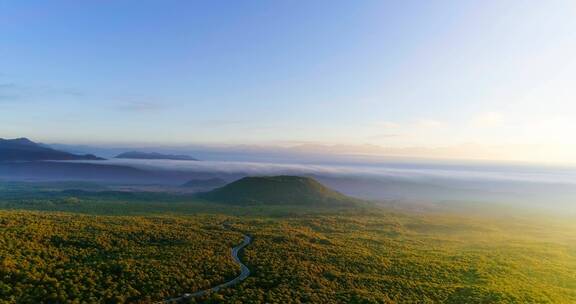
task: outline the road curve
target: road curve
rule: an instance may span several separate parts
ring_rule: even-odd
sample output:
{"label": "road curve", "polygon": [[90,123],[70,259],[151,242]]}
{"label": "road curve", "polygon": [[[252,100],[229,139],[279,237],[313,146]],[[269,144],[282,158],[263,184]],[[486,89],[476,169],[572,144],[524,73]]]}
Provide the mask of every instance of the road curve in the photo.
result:
{"label": "road curve", "polygon": [[231,249],[231,255],[235,262],[240,265],[241,269],[241,273],[236,277],[228,281],[218,285],[205,290],[198,291],[193,293],[186,293],[179,297],[169,299],[156,303],[177,303],[191,298],[198,297],[205,295],[209,293],[216,292],[221,289],[235,285],[244,280],[250,275],[250,271],[248,267],[244,264],[243,264],[238,255],[241,251],[241,250],[252,242],[252,236],[244,235],[243,242],[236,246]]}

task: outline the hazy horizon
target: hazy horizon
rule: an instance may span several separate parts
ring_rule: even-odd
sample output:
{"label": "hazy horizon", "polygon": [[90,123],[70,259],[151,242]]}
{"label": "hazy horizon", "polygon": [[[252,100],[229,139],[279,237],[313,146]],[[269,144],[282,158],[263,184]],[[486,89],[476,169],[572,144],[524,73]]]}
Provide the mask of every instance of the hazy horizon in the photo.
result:
{"label": "hazy horizon", "polygon": [[281,1],[247,0],[84,1],[72,0],[31,1],[0,0],[0,304],[47,303],[150,303],[327,303],[576,303],[576,0],[405,0],[303,0]]}
{"label": "hazy horizon", "polygon": [[27,137],[43,143],[170,146],[181,145],[230,146],[245,145],[268,148],[297,146],[306,151],[365,155],[452,159],[473,159],[568,164],[576,163],[576,141],[571,134],[576,132],[573,79],[576,75],[576,66],[572,56],[576,51],[574,1],[560,0],[534,3],[490,1],[468,1],[412,2],[364,1],[357,3],[339,1],[291,2],[232,1],[212,2],[171,1],[167,3],[132,1],[114,3],[59,1],[44,3],[0,1],[0,36],[4,38],[0,53],[0,118],[3,122],[0,138]]}
{"label": "hazy horizon", "polygon": [[[186,142],[175,144],[124,142],[94,143],[80,141],[76,142],[72,141],[54,142],[38,140],[27,136],[0,136],[0,139],[8,139],[25,138],[49,147],[77,154],[92,154],[106,158],[112,158],[120,153],[132,151],[147,152],[156,152],[174,154],[184,154],[206,160],[252,161],[256,160],[269,161],[273,160],[281,162],[289,161],[314,162],[321,161],[325,162],[360,163],[405,162],[417,164],[422,162],[427,163],[441,163],[534,166],[546,166],[570,168],[576,166],[576,162],[553,159],[534,159],[519,157],[491,157],[490,153],[486,154],[486,147],[473,144],[465,144],[458,147],[388,147],[369,144],[361,145],[326,144],[305,142],[301,143],[266,144],[232,143],[192,143]],[[469,153],[457,153],[458,150]]]}

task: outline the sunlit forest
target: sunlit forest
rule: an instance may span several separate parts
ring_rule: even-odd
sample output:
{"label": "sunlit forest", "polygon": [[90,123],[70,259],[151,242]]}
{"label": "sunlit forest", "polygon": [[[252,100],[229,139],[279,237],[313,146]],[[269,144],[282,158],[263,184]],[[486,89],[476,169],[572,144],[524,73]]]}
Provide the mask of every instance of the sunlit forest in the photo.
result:
{"label": "sunlit forest", "polygon": [[138,195],[116,196],[110,194],[73,197],[68,194],[49,196],[37,192],[38,199],[4,197],[0,219],[0,303],[151,303],[213,286],[237,275],[240,270],[229,255],[230,248],[241,241],[243,233],[252,235],[254,239],[241,256],[253,273],[241,284],[189,301],[206,303],[576,303],[576,224],[568,218],[546,219],[527,216],[491,215],[474,216],[400,212],[379,208],[342,209],[318,208],[307,210],[297,207],[267,208],[230,207],[175,197],[158,201],[153,212],[149,202],[138,199]]}
{"label": "sunlit forest", "polygon": [[231,260],[228,254],[229,247],[240,239],[237,234],[222,230],[216,217],[175,218],[171,217],[102,217],[55,213],[21,212],[4,212],[0,213],[0,298],[2,303],[97,303],[103,301],[107,303],[148,302],[184,292],[208,287],[233,275],[237,267]]}
{"label": "sunlit forest", "polygon": [[576,0],[513,1],[492,0],[392,1],[300,0],[42,1],[0,0],[0,304],[576,304]]}

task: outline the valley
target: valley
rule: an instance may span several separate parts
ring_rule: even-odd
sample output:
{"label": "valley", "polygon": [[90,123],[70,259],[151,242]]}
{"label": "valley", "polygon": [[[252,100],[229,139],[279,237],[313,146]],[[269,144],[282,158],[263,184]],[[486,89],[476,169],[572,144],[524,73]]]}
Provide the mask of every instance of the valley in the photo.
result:
{"label": "valley", "polygon": [[230,253],[231,248],[242,243],[244,232],[253,238],[244,249],[240,260],[250,269],[251,275],[238,284],[185,300],[194,303],[439,303],[570,303],[576,301],[576,227],[570,218],[551,219],[519,216],[456,215],[400,212],[379,207],[308,205],[250,205],[219,203],[170,194],[96,192],[90,193],[65,191],[53,193],[13,193],[11,198],[3,197],[0,214],[0,303],[36,303],[40,301],[90,303],[100,299],[106,303],[154,303],[213,287],[239,276],[242,270]]}

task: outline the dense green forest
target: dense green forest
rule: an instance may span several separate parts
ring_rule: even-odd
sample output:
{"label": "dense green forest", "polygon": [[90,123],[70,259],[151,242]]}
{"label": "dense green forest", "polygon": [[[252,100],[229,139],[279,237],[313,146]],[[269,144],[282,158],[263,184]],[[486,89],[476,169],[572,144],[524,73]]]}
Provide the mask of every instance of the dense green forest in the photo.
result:
{"label": "dense green forest", "polygon": [[245,222],[243,228],[254,230],[255,241],[247,251],[246,262],[256,270],[255,274],[225,298],[232,302],[244,299],[257,300],[272,303],[485,303],[576,303],[576,225],[569,223],[548,223],[515,219],[485,219],[457,217],[381,214],[377,216],[364,215],[348,216],[314,216],[276,221],[256,220]]}
{"label": "dense green forest", "polygon": [[212,303],[571,303],[576,302],[576,225],[570,218],[543,219],[518,216],[474,216],[402,213],[379,209],[346,209],[287,207],[247,207],[212,204],[164,194],[153,195],[125,194],[50,193],[39,191],[35,194],[4,191],[0,210],[0,303],[148,303],[210,287],[238,274],[239,269],[230,256],[230,248],[242,241],[242,232],[255,237],[241,257],[252,271],[251,276],[240,284],[194,301]]}
{"label": "dense green forest", "polygon": [[105,302],[114,303],[148,301],[208,287],[234,275],[237,268],[228,255],[229,248],[242,239],[240,234],[223,230],[217,217],[199,217],[184,219],[169,217],[103,217],[72,214],[6,211],[0,211],[0,303],[65,303],[74,301],[89,303]]}

